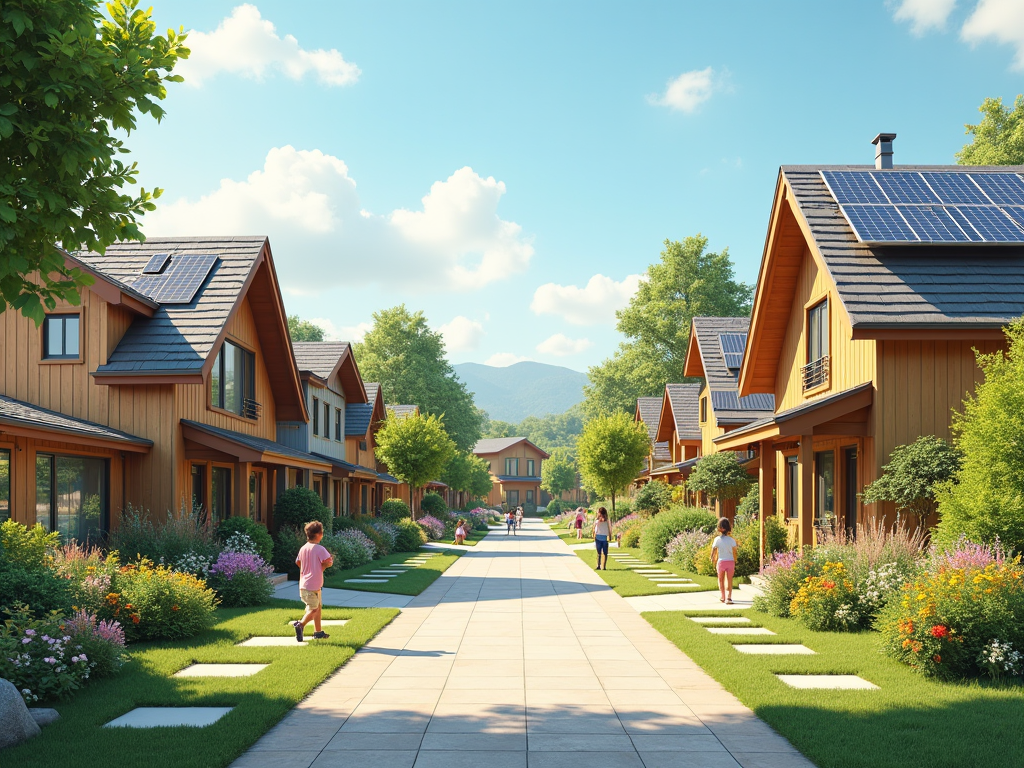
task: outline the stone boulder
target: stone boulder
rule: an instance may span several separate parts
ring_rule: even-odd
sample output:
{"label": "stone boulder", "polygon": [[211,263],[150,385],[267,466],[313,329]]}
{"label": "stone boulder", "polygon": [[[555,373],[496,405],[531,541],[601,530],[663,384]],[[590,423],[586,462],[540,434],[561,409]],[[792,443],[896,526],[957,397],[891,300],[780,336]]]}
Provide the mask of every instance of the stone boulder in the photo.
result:
{"label": "stone boulder", "polygon": [[31,715],[20,693],[12,683],[5,679],[0,678],[0,723],[5,724],[0,730],[0,749],[18,744],[41,733],[40,728]]}
{"label": "stone boulder", "polygon": [[48,725],[60,719],[60,714],[56,709],[50,708],[29,708],[29,712],[35,723],[41,727]]}

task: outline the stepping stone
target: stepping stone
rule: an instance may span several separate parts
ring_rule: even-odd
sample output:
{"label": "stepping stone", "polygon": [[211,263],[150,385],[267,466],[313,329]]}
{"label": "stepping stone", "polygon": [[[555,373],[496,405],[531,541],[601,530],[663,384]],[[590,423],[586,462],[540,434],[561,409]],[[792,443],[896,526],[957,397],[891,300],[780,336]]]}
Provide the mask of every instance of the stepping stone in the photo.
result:
{"label": "stepping stone", "polygon": [[694,584],[674,583],[670,583],[658,582],[653,585],[664,588],[694,589],[700,589],[700,585]]}
{"label": "stepping stone", "polygon": [[656,582],[669,581],[692,582],[692,580],[688,578],[676,576],[647,576],[648,579]]}
{"label": "stepping stone", "polygon": [[204,727],[214,723],[233,709],[233,707],[139,707],[105,724],[104,727],[150,728],[156,727],[177,726]]}
{"label": "stepping stone", "polygon": [[[334,620],[324,619],[320,622],[322,626],[342,626],[348,623],[349,620]],[[288,626],[292,626],[292,622],[289,621],[285,623]],[[310,625],[307,625],[307,630]]]}
{"label": "stepping stone", "polygon": [[869,690],[877,690],[879,687],[855,675],[787,675],[777,674],[776,677],[791,687],[802,689]]}
{"label": "stepping stone", "polygon": [[256,636],[237,644],[238,646],[251,647],[257,646],[261,647],[268,646],[305,647],[308,645],[307,639],[300,643],[296,641],[295,636]]}
{"label": "stepping stone", "polygon": [[664,574],[669,575],[672,573],[663,569],[636,569],[635,573],[646,575],[655,574]]}
{"label": "stepping stone", "polygon": [[247,677],[255,674],[268,666],[268,664],[252,664],[230,663],[225,664],[205,663],[196,663],[175,673],[173,677]]}
{"label": "stepping stone", "polygon": [[375,584],[383,584],[387,583],[388,579],[366,579],[355,578],[344,580],[344,583],[352,583]]}
{"label": "stepping stone", "polygon": [[383,576],[397,576],[406,573],[406,570],[397,571],[393,571],[375,570],[368,573]]}
{"label": "stepping stone", "polygon": [[749,635],[776,635],[773,631],[760,627],[738,627],[734,628],[724,627],[705,627],[709,633],[716,634]]}
{"label": "stepping stone", "polygon": [[734,644],[733,647],[739,652],[747,654],[764,655],[785,655],[789,654],[810,655],[815,655],[814,651],[801,644]]}
{"label": "stepping stone", "polygon": [[688,617],[693,621],[700,624],[711,624],[734,623],[749,623],[752,621],[746,617],[738,616],[736,617]]}

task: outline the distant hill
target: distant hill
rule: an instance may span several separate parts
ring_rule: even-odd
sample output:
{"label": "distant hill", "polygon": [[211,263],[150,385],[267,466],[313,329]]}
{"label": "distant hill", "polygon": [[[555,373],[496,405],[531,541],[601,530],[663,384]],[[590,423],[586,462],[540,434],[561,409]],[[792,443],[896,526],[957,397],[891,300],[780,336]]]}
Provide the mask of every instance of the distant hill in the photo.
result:
{"label": "distant hill", "polygon": [[527,416],[542,416],[562,413],[583,400],[583,385],[589,381],[586,374],[563,367],[534,362],[520,362],[507,367],[496,367],[475,363],[462,363],[454,366],[455,371],[474,396],[476,406],[486,411],[492,419],[517,423]]}

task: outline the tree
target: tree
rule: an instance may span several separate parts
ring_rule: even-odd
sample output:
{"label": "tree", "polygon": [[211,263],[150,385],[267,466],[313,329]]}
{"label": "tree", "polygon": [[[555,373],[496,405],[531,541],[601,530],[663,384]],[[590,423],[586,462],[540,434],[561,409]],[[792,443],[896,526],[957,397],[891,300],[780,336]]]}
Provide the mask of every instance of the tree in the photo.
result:
{"label": "tree", "polygon": [[518,425],[508,422],[497,420],[491,420],[484,411],[481,422],[481,437],[486,438],[498,438],[519,436]]}
{"label": "tree", "polygon": [[301,320],[298,315],[289,315],[287,318],[288,330],[292,342],[323,342],[325,333],[323,329],[312,322],[307,320]]}
{"label": "tree", "polygon": [[975,125],[965,124],[966,133],[972,136],[972,141],[964,146],[956,156],[958,163],[965,165],[1017,165],[1024,164],[1024,96],[1018,94],[1012,109],[1004,105],[1001,98],[986,98],[979,109],[983,116],[981,122]]}
{"label": "tree", "polygon": [[739,463],[734,452],[723,451],[718,453],[705,455],[695,465],[686,483],[688,490],[695,493],[703,492],[716,500],[738,499],[746,494],[752,484],[752,478]]}
{"label": "tree", "polygon": [[642,469],[644,460],[649,452],[649,436],[645,426],[634,421],[630,414],[620,413],[596,417],[587,422],[577,443],[577,458],[580,472],[587,485],[602,495],[610,495],[614,512],[616,494],[630,483]]}
{"label": "tree", "polygon": [[120,191],[125,184],[136,184],[137,165],[119,159],[129,151],[115,132],[135,129],[137,112],[161,120],[165,111],[156,102],[166,97],[165,83],[183,80],[171,73],[178,60],[189,57],[184,34],[168,30],[166,37],[157,36],[148,10],[137,9],[137,0],[115,0],[106,6],[111,18],[103,19],[96,0],[21,0],[0,4],[0,284],[0,313],[11,306],[40,325],[47,309],[53,309],[58,301],[80,304],[80,288],[93,284],[92,276],[66,264],[64,251],[91,250],[101,252],[115,240],[144,240],[138,219],[153,208],[162,190],[141,190],[133,197]]}
{"label": "tree", "polygon": [[555,449],[549,458],[542,463],[542,477],[541,488],[546,491],[554,498],[558,498],[565,491],[573,490],[576,486],[577,478],[576,464],[569,452],[564,449]]}
{"label": "tree", "polygon": [[669,507],[672,502],[672,486],[662,480],[653,480],[642,487],[633,499],[632,510],[638,512],[644,512],[654,515]]}
{"label": "tree", "polygon": [[919,525],[924,526],[928,517],[936,510],[935,491],[940,485],[953,479],[960,468],[960,456],[957,450],[944,440],[935,436],[928,435],[920,437],[913,443],[896,447],[889,456],[889,461],[882,469],[882,475],[864,489],[863,503],[894,502],[898,513],[909,512],[917,516]]}
{"label": "tree", "polygon": [[410,313],[404,305],[374,313],[372,328],[354,349],[364,380],[380,382],[386,403],[417,404],[424,413],[443,417],[445,428],[460,451],[470,451],[480,438],[481,412],[474,407],[472,395],[458,378],[446,357],[443,336],[430,329],[422,312]]}
{"label": "tree", "polygon": [[660,262],[650,266],[643,281],[627,307],[617,312],[617,328],[627,338],[611,358],[589,369],[590,384],[585,387],[584,411],[588,416],[618,411],[633,414],[637,397],[661,395],[667,382],[684,382],[683,370],[692,318],[696,316],[748,316],[751,309],[752,286],[735,281],[733,265],[727,248],[718,253],[707,252],[708,238],[698,235],[679,241],[665,240]]}
{"label": "tree", "polygon": [[414,490],[439,477],[456,453],[456,446],[446,432],[442,420],[434,415],[414,415],[399,418],[389,414],[376,435],[376,457],[387,466],[388,470],[393,476],[406,483]]}
{"label": "tree", "polygon": [[440,477],[452,490],[467,492],[471,498],[479,498],[489,494],[493,486],[490,474],[490,464],[484,459],[468,452],[457,452],[453,457]]}
{"label": "tree", "polygon": [[1007,353],[976,354],[984,379],[965,401],[963,414],[953,414],[953,444],[963,457],[956,483],[948,482],[938,487],[936,495],[940,517],[934,538],[941,547],[953,544],[961,534],[974,541],[991,543],[998,536],[1004,545],[1017,552],[1024,550],[1024,451],[1022,447],[1024,432],[1024,319],[1017,319],[1005,329],[1009,344]]}
{"label": "tree", "polygon": [[517,424],[491,419],[484,414],[481,429],[482,437],[489,438],[512,437],[526,437],[537,446],[548,452],[558,448],[573,448],[583,426],[582,408],[578,404],[561,414],[550,414],[542,417],[530,416],[525,418]]}

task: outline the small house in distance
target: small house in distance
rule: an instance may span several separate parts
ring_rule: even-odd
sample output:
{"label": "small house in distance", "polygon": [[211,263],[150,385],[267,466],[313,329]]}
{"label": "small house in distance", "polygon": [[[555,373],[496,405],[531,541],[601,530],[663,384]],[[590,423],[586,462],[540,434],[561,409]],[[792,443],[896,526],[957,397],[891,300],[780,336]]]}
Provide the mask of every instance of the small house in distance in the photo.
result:
{"label": "small house in distance", "polygon": [[656,443],[665,445],[668,456],[665,463],[651,472],[650,477],[674,485],[683,483],[701,455],[701,432],[698,417],[699,384],[667,384],[663,396],[659,399],[659,412],[655,437]]}
{"label": "small house in distance", "polygon": [[473,453],[489,462],[493,485],[486,504],[493,506],[504,504],[514,506],[527,503],[540,504],[540,486],[543,461],[551,456],[524,437],[482,438],[473,449]]}
{"label": "small house in distance", "polygon": [[657,435],[661,412],[662,397],[639,397],[637,403],[634,418],[635,422],[643,424],[648,432],[650,444],[648,454],[641,472],[634,481],[634,485],[638,488],[649,482],[651,473],[669,463],[671,457],[668,442],[657,442]]}

